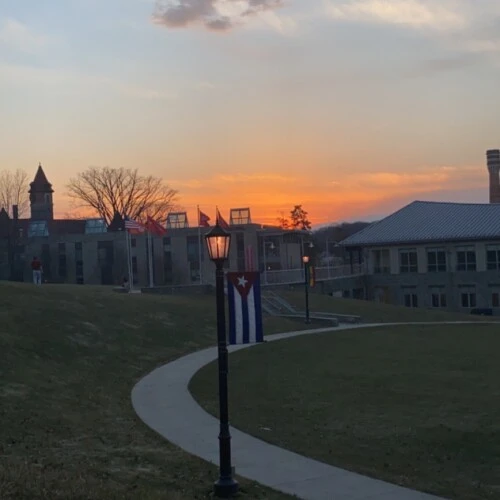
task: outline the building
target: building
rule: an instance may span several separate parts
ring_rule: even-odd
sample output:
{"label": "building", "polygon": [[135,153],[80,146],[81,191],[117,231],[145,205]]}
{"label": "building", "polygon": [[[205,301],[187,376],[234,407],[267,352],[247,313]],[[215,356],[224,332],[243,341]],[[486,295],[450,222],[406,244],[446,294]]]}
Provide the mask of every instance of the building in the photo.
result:
{"label": "building", "polygon": [[361,253],[363,257],[367,298],[371,300],[414,307],[442,308],[466,312],[475,309],[492,309],[493,313],[500,314],[500,204],[473,204],[414,201],[393,214],[344,240],[341,244],[349,253]]}
{"label": "building", "polygon": [[489,174],[489,189],[490,203],[500,203],[500,150],[497,149],[493,150],[488,150],[486,154],[487,156],[487,166]]}
{"label": "building", "polygon": [[[139,287],[149,286],[149,258],[148,238],[144,235],[131,236],[129,250],[123,220],[119,215],[107,226],[103,219],[93,218],[84,220],[54,219],[53,189],[40,164],[29,190],[31,214],[29,218],[19,218],[17,207],[13,207],[11,219],[3,208],[0,212],[0,280],[31,281],[30,263],[34,255],[41,259],[44,270],[44,280],[50,283],[63,283],[119,285],[128,274],[128,252],[131,256],[133,283]],[[258,270],[263,272],[301,268],[304,241],[309,235],[298,231],[285,231],[275,227],[266,227],[251,222],[250,208],[236,208],[230,210],[229,229],[233,237],[226,269],[236,270]],[[185,212],[169,213],[166,224],[167,234],[163,237],[152,236],[153,255],[152,268],[155,285],[193,285],[214,282],[214,266],[209,260],[203,235],[209,230],[205,227],[190,226]]]}

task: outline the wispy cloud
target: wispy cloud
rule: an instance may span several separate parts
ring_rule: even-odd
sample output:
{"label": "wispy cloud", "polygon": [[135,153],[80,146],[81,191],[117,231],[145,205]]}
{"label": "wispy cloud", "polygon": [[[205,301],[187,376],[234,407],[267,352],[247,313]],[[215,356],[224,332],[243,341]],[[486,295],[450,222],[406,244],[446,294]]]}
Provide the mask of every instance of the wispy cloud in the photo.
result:
{"label": "wispy cloud", "polygon": [[263,183],[275,182],[278,183],[295,183],[299,180],[295,177],[276,174],[260,173],[254,174],[242,174],[230,175],[222,174],[215,177],[215,182],[238,183],[256,182]]}
{"label": "wispy cloud", "polygon": [[202,26],[211,31],[218,32],[226,32],[236,27],[245,25],[250,18],[258,16],[266,23],[278,31],[283,32],[290,28],[291,20],[287,19],[282,20],[273,12],[284,5],[285,0],[158,0],[153,16],[153,21],[168,28],[184,28],[192,26]]}
{"label": "wispy cloud", "polygon": [[193,87],[198,90],[212,90],[216,88],[216,85],[208,81],[201,81],[193,84]]}
{"label": "wispy cloud", "polygon": [[208,204],[220,204],[222,193],[227,207],[250,206],[261,219],[268,221],[275,218],[274,213],[289,210],[295,199],[297,203],[303,203],[315,222],[319,222],[320,214],[326,217],[332,213],[345,215],[370,212],[380,206],[389,207],[388,211],[400,208],[401,204],[417,199],[439,199],[442,193],[462,193],[464,189],[480,192],[484,191],[484,200],[487,196],[487,176],[484,166],[443,166],[421,167],[410,172],[396,171],[362,172],[352,172],[348,169],[340,171],[333,180],[319,176],[314,179],[261,172],[253,174],[217,174],[203,179],[197,178],[180,180],[168,179],[173,187],[180,190],[182,200],[189,205],[196,205],[201,198]]}
{"label": "wispy cloud", "polygon": [[448,48],[476,54],[480,53],[496,54],[500,53],[500,3],[496,0],[375,0],[325,0],[325,8],[328,16],[338,22],[370,23],[392,25],[397,27],[416,30],[427,36],[434,37]]}
{"label": "wispy cloud", "polygon": [[111,77],[100,75],[91,75],[64,69],[58,69],[9,64],[0,64],[0,83],[18,86],[60,86],[66,91],[86,92],[90,89],[95,88],[131,98],[149,100],[165,100],[176,99],[176,93],[168,90],[152,88],[132,83],[126,83]]}
{"label": "wispy cloud", "polygon": [[34,54],[38,52],[53,43],[55,39],[46,35],[39,34],[34,32],[26,25],[14,19],[9,18],[4,20],[0,24],[0,44],[10,49],[23,52],[25,53]]}
{"label": "wispy cloud", "polygon": [[328,14],[335,19],[359,22],[376,22],[411,26],[417,28],[422,28],[438,30],[460,29],[468,24],[463,12],[453,8],[448,1],[405,0],[355,0],[347,2],[328,2],[326,6]]}

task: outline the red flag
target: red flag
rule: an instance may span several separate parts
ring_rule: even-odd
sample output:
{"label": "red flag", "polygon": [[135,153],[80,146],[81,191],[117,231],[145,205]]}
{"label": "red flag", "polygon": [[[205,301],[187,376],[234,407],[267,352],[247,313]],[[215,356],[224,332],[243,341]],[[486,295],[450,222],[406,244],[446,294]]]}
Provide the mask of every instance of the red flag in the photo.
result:
{"label": "red flag", "polygon": [[201,211],[199,209],[199,226],[206,227],[210,227],[209,220],[210,222],[210,217]]}
{"label": "red flag", "polygon": [[217,210],[217,221],[220,226],[224,229],[228,231],[230,228],[229,224],[224,220],[220,213],[218,209]]}
{"label": "red flag", "polygon": [[158,236],[162,236],[166,234],[167,232],[165,228],[159,223],[149,216],[147,218],[146,224],[146,228],[150,233],[155,235]]}

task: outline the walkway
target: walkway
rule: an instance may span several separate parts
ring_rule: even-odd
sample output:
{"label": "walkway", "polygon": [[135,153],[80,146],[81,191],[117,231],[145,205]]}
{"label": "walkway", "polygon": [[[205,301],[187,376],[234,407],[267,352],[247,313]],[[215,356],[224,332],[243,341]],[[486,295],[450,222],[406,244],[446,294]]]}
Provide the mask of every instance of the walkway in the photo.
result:
{"label": "walkway", "polygon": [[[308,500],[436,500],[436,497],[370,478],[313,460],[267,443],[231,427],[232,443],[232,461],[237,474],[283,492]],[[212,347],[186,356],[158,368],[139,381],[132,391],[132,403],[135,410],[144,423],[174,444],[192,454],[217,465],[219,458],[218,439],[219,421],[200,407],[188,391],[188,384],[193,375],[204,366],[217,358],[217,349]],[[266,336],[266,341],[275,341],[302,335],[351,329],[408,324],[437,324],[433,323],[388,323],[382,324],[359,324],[293,332]],[[228,346],[230,353],[253,345]],[[456,324],[475,322],[452,322]]]}

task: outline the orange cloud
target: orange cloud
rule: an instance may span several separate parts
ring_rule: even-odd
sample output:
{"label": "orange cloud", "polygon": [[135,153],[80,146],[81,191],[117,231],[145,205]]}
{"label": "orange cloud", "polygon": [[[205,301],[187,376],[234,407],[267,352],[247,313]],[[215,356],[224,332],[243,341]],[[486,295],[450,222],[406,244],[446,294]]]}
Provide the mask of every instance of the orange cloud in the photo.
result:
{"label": "orange cloud", "polygon": [[[229,218],[230,208],[250,207],[253,221],[265,224],[274,224],[281,212],[287,216],[295,204],[301,204],[308,211],[311,222],[316,225],[332,221],[359,219],[390,212],[415,199],[439,198],[440,193],[455,193],[455,200],[460,201],[463,190],[484,190],[484,201],[487,202],[487,175],[484,167],[476,166],[457,167],[453,166],[434,167],[425,167],[408,172],[388,171],[374,172],[338,171],[333,180],[330,175],[308,175],[302,176],[279,173],[256,172],[252,174],[230,174],[216,173],[206,178],[170,180],[169,184],[179,191],[181,210],[187,211],[190,223],[196,225],[197,206],[215,220],[215,206],[220,209],[223,216]],[[57,203],[59,213],[69,212],[68,199],[58,196]]]}

